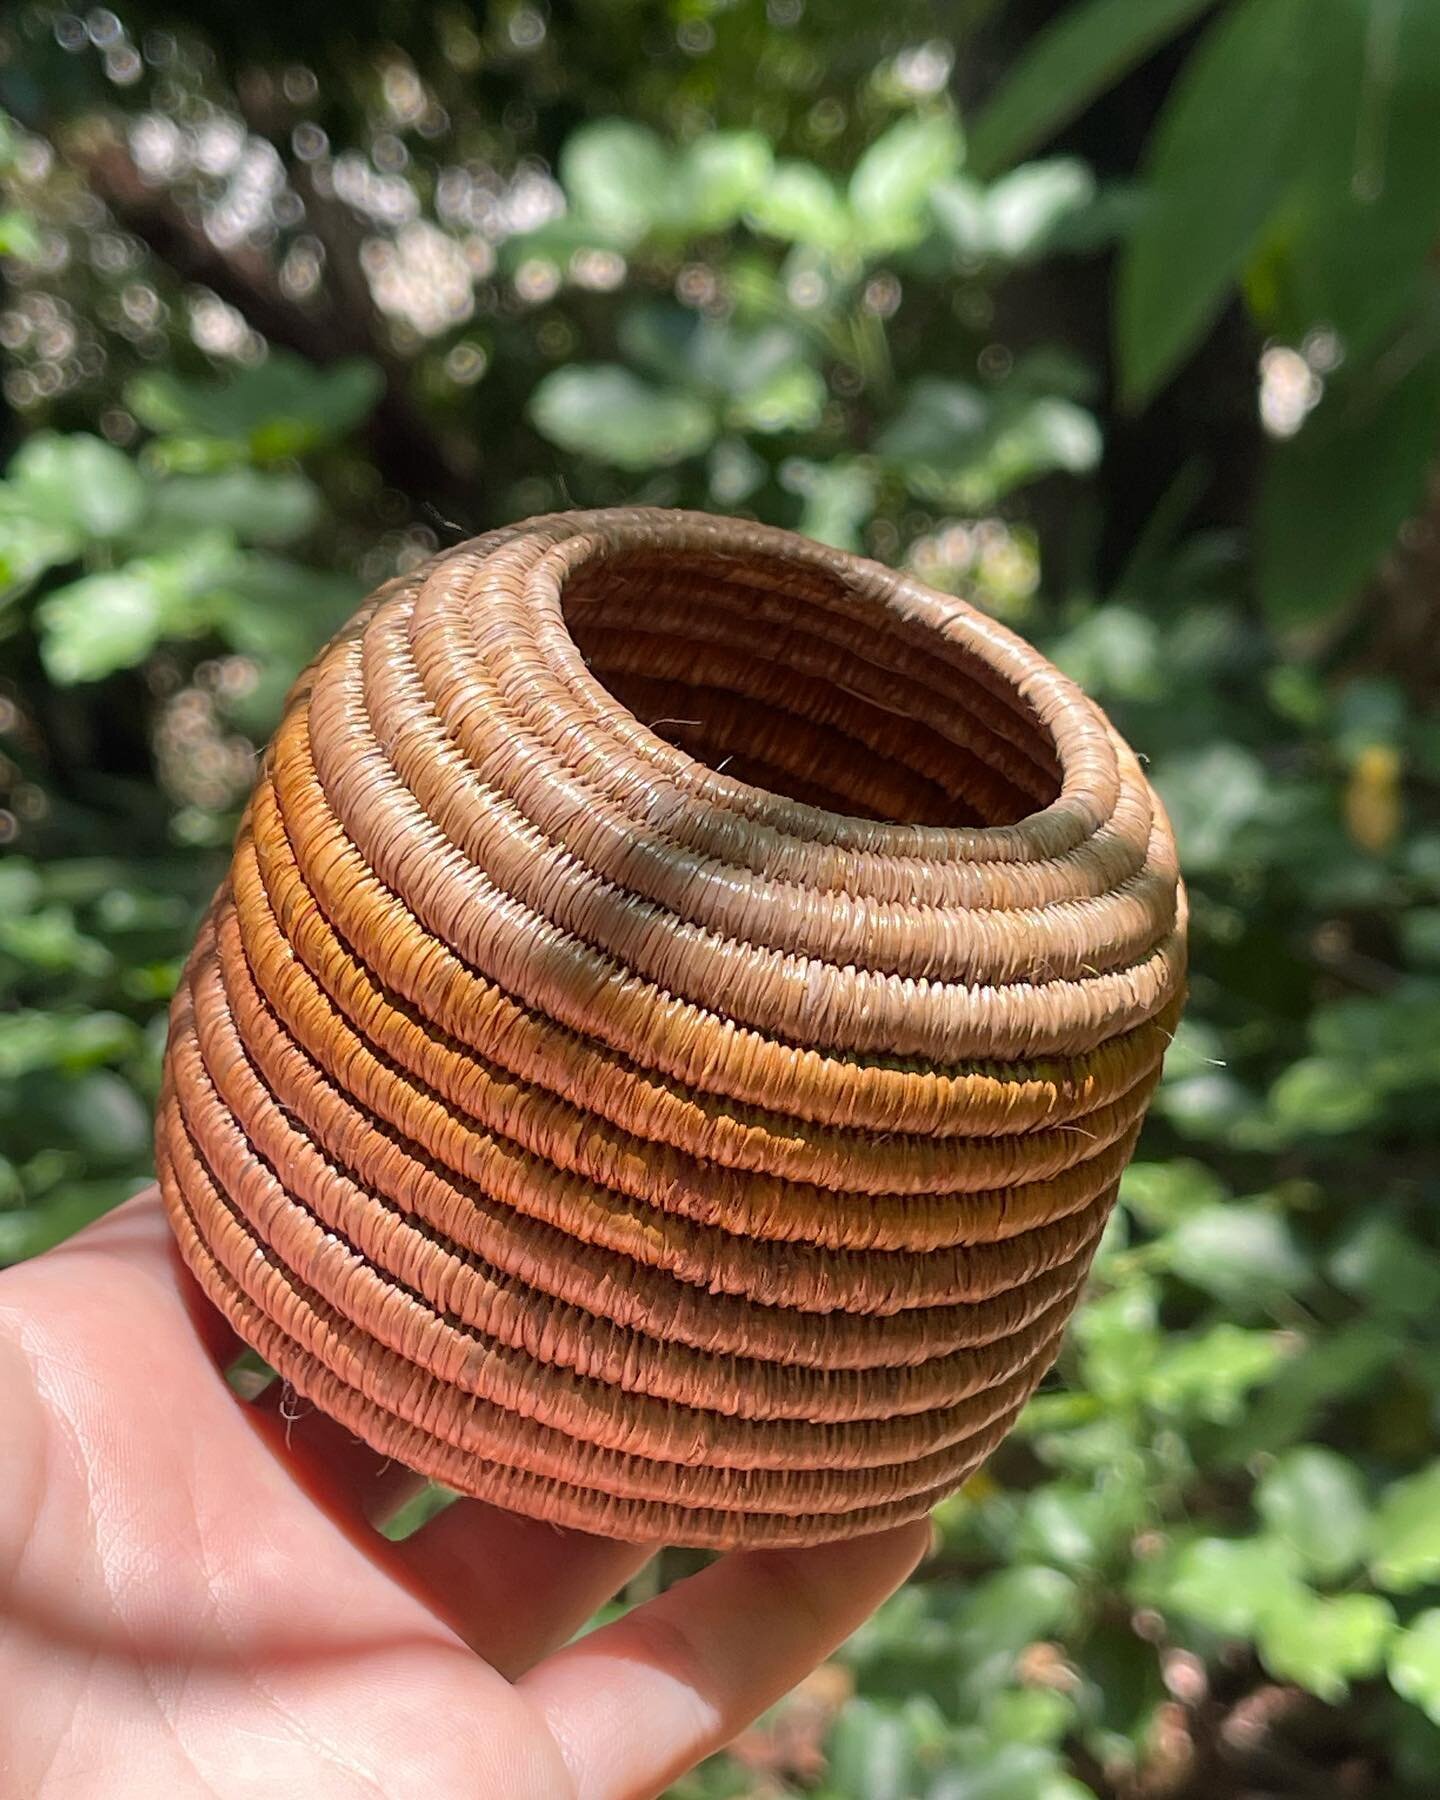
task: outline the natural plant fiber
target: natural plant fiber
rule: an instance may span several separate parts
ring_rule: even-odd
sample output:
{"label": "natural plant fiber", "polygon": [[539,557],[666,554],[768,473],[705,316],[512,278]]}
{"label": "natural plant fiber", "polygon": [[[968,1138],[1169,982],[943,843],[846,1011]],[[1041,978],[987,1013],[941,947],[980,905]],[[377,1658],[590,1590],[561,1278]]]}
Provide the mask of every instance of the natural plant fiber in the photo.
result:
{"label": "natural plant fiber", "polygon": [[302,1393],[380,1451],[457,1488],[532,1515],[618,1537],[716,1546],[801,1543],[871,1530],[924,1513],[993,1450],[1055,1355],[1172,1036],[1183,982],[1183,898],[1166,820],[1133,755],[1075,685],[986,615],[871,563],[756,524],[637,509],[548,517],[465,544],[376,595],[297,683],[175,1003],[158,1131],[160,1183],[186,1261],[238,1331]]}

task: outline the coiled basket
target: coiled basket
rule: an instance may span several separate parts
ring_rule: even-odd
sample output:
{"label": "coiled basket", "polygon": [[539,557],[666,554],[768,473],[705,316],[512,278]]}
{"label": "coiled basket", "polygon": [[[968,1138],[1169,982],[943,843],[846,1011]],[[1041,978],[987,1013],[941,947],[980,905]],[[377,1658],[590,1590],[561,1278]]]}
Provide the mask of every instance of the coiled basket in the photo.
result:
{"label": "coiled basket", "polygon": [[994,1449],[1055,1355],[1174,1031],[1183,980],[1183,901],[1168,824],[1132,753],[1073,683],[985,614],[870,562],[746,522],[640,509],[554,515],[466,543],[376,594],[297,682],[175,1003],[158,1131],[160,1184],[186,1261],[240,1334],[308,1398],[378,1450],[470,1495],[616,1538],[712,1546],[796,1544],[869,1531],[925,1513]]}

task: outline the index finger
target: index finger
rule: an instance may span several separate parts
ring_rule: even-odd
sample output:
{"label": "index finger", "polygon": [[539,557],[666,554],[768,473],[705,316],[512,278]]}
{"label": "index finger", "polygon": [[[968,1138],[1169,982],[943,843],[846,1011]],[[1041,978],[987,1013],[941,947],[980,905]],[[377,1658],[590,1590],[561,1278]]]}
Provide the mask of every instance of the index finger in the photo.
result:
{"label": "index finger", "polygon": [[558,1652],[521,1679],[517,1688],[542,1714],[564,1756],[579,1800],[643,1800],[731,1738],[828,1655],[911,1573],[929,1545],[930,1524],[920,1520],[877,1535],[805,1549],[733,1553],[610,1625]]}

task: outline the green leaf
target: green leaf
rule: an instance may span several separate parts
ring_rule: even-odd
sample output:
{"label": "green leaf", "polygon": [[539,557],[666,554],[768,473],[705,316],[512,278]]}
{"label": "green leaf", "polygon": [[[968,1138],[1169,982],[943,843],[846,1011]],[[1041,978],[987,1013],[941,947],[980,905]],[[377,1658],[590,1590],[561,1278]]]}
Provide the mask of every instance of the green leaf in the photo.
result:
{"label": "green leaf", "polygon": [[81,539],[73,528],[40,520],[30,513],[12,489],[0,486],[0,602],[11,599],[25,591],[47,569],[72,560],[80,553]]}
{"label": "green leaf", "polygon": [[52,1097],[66,1145],[88,1152],[89,1158],[113,1166],[148,1153],[152,1137],[151,1113],[130,1082],[114,1070],[97,1068],[78,1075],[55,1090]]}
{"label": "green leaf", "polygon": [[826,388],[818,370],[806,359],[804,339],[783,324],[747,329],[731,322],[708,319],[680,307],[645,306],[628,311],[621,323],[620,344],[626,355],[670,386],[690,388],[724,414],[731,427],[768,432],[813,426],[825,402]]}
{"label": "green leaf", "polygon": [[760,382],[741,393],[727,410],[726,421],[730,427],[764,433],[808,429],[818,422],[827,397],[825,384],[818,371],[802,360],[797,358],[781,365]]}
{"label": "green leaf", "polygon": [[1031,38],[1024,52],[972,124],[970,158],[974,166],[986,174],[1008,167],[1047,139],[1153,51],[1207,9],[1213,0],[1114,0],[1082,0],[1061,10],[1057,18]]}
{"label": "green leaf", "polygon": [[750,206],[747,217],[755,228],[765,234],[819,250],[838,251],[850,245],[855,230],[850,212],[830,177],[811,163],[792,161],[777,164],[768,182]]}
{"label": "green leaf", "polygon": [[[953,1761],[937,1781],[912,1792],[925,1794],[931,1800],[1094,1800],[1092,1790],[1065,1772],[1056,1751],[1048,1746],[1006,1741],[986,1732],[970,1731],[963,1734]],[[845,1789],[846,1796],[861,1794],[863,1790]]]}
{"label": "green leaf", "polygon": [[913,492],[936,501],[977,509],[991,504],[1020,484],[1056,470],[1080,474],[1096,465],[1102,445],[1093,415],[1072,402],[1010,386],[992,395],[967,384],[928,376],[914,383],[896,418],[876,437],[875,450],[899,470]]}
{"label": "green leaf", "polygon": [[0,256],[12,257],[22,262],[33,262],[39,259],[42,249],[42,241],[33,219],[28,214],[16,209],[0,210]]}
{"label": "green leaf", "polygon": [[722,347],[729,344],[729,324],[697,315],[693,310],[670,303],[649,303],[627,307],[620,318],[617,335],[620,352],[647,374],[669,385],[714,385],[713,376],[722,374],[719,368],[702,377],[696,364],[726,361]]}
{"label": "green leaf", "polygon": [[1283,628],[1322,622],[1358,594],[1406,520],[1419,507],[1440,436],[1440,357],[1432,356],[1385,384],[1374,376],[1337,382],[1295,437],[1273,449],[1266,465],[1257,512],[1257,571],[1262,602],[1274,624]]}
{"label": "green leaf", "polygon": [[617,118],[585,123],[568,137],[560,156],[560,177],[575,213],[626,244],[638,241],[666,214],[672,203],[674,167],[669,150],[655,133],[643,126]]}
{"label": "green leaf", "polygon": [[864,250],[879,255],[917,243],[926,235],[928,220],[927,200],[934,185],[956,168],[964,148],[957,123],[947,113],[902,118],[868,148],[855,167],[848,189],[849,206]]}
{"label": "green leaf", "polygon": [[1440,11],[1428,0],[1337,0],[1307,46],[1310,72],[1302,100],[1306,149],[1294,219],[1278,245],[1304,313],[1299,330],[1319,324],[1337,331],[1351,362],[1367,354],[1418,299],[1440,224],[1440,133],[1434,129],[1440,106]]}
{"label": "green leaf", "polygon": [[953,1624],[952,1654],[967,1696],[975,1700],[1010,1683],[1016,1659],[1028,1644],[1062,1631],[1075,1620],[1079,1594],[1074,1580],[1060,1571],[1036,1563],[1010,1568],[978,1584],[956,1612]]}
{"label": "green leaf", "polygon": [[207,534],[168,554],[136,560],[118,569],[81,578],[47,596],[36,610],[42,660],[51,678],[60,685],[97,680],[115,671],[137,665],[167,636],[186,636],[204,627],[209,615],[202,603],[226,572],[233,555],[233,541],[222,534]]}
{"label": "green leaf", "polygon": [[1123,252],[1117,279],[1117,347],[1125,399],[1134,407],[1151,396],[1210,328],[1291,179],[1296,98],[1295,55],[1308,30],[1306,0],[1243,0],[1217,19],[1186,63],[1153,133],[1148,161],[1148,204]]}
{"label": "green leaf", "polygon": [[1075,1339],[1080,1347],[1086,1387],[1101,1399],[1112,1402],[1132,1399],[1140,1393],[1159,1343],[1157,1295],[1152,1284],[1144,1278],[1129,1281],[1107,1294],[1093,1298],[1078,1314],[1073,1325]]}
{"label": "green leaf", "polygon": [[929,205],[941,230],[961,257],[970,261],[978,261],[991,255],[993,250],[986,191],[980,183],[965,175],[958,175],[938,182],[930,191]]}
{"label": "green leaf", "polygon": [[787,459],[779,474],[783,486],[802,497],[804,504],[797,527],[804,535],[842,549],[857,550],[862,547],[863,527],[874,509],[876,484],[873,467],[862,458],[837,458],[822,464],[796,457]]}
{"label": "green leaf", "polygon": [[1329,1598],[1301,1589],[1295,1590],[1259,1620],[1257,1639],[1262,1660],[1277,1679],[1296,1682],[1332,1705],[1346,1698],[1350,1680],[1367,1678],[1379,1672],[1396,1628],[1393,1609],[1382,1597],[1358,1592]]}
{"label": "green leaf", "polygon": [[707,463],[707,478],[710,495],[719,509],[730,509],[744,502],[763,485],[769,472],[767,466],[741,438],[727,437],[719,440],[713,447]]}
{"label": "green leaf", "polygon": [[1288,1546],[1268,1539],[1230,1539],[1202,1537],[1182,1548],[1168,1569],[1160,1572],[1157,1593],[1158,1603],[1226,1636],[1252,1636],[1260,1620],[1306,1592],[1299,1579],[1298,1559]]}
{"label": "green leaf", "polygon": [[1189,749],[1185,754],[1166,758],[1152,775],[1169,812],[1186,867],[1193,871],[1213,871],[1225,868],[1243,835],[1264,822],[1271,788],[1264,767],[1251,751],[1236,743],[1223,740]]}
{"label": "green leaf", "polygon": [[1424,1711],[1431,1720],[1440,1726],[1440,1607],[1421,1611],[1393,1640],[1388,1661],[1389,1679],[1396,1692]]}
{"label": "green leaf", "polygon": [[1355,1132],[1370,1123],[1380,1113],[1382,1097],[1375,1085],[1346,1060],[1323,1057],[1305,1057],[1292,1064],[1277,1077],[1267,1097],[1267,1115],[1280,1142],[1290,1144],[1318,1136],[1336,1136]]}
{"label": "green leaf", "polygon": [[231,531],[242,542],[269,545],[288,543],[312,529],[320,514],[320,496],[312,483],[298,472],[268,473],[241,466],[206,475],[177,475],[160,483],[155,491],[150,521],[161,531],[185,532],[215,526]]}
{"label": "green leaf", "polygon": [[561,448],[633,471],[671,463],[705,450],[715,436],[715,420],[709,407],[690,394],[653,388],[619,365],[593,365],[556,370],[542,380],[530,400],[529,413],[539,432]]}
{"label": "green leaf", "polygon": [[913,1746],[903,1716],[889,1708],[882,1708],[864,1697],[855,1697],[841,1711],[826,1743],[826,1760],[829,1782],[841,1791],[869,1796],[876,1800],[905,1800],[916,1791],[917,1773]]}
{"label": "green leaf", "polygon": [[903,465],[955,467],[977,451],[990,424],[991,411],[985,393],[971,385],[935,377],[922,377],[914,383],[896,418],[878,435],[875,448],[886,459]]}
{"label": "green leaf", "polygon": [[1219,1177],[1203,1164],[1189,1159],[1176,1158],[1163,1163],[1145,1162],[1132,1163],[1123,1175],[1120,1193],[1121,1203],[1152,1230],[1167,1230],[1189,1214],[1221,1206],[1226,1198],[1226,1190]]}
{"label": "green leaf", "polygon": [[18,1010],[0,1016],[0,1078],[12,1081],[35,1071],[55,1070],[72,1074],[122,1059],[136,1050],[140,1039],[139,1029],[132,1021],[112,1012],[70,1013]]}
{"label": "green leaf", "polygon": [[986,505],[1024,482],[1055,471],[1077,474],[1087,473],[1099,464],[1103,443],[1099,426],[1091,412],[1066,400],[1050,397],[1015,397],[1015,404],[1008,404],[1009,396],[996,407],[995,424],[983,477],[972,490],[975,506]]}
{"label": "green leaf", "polygon": [[261,671],[259,686],[244,702],[243,717],[259,736],[270,731],[279,703],[297,668],[347,620],[363,597],[363,588],[353,577],[308,568],[283,558],[252,551],[233,556],[209,606],[213,626],[235,650],[251,654]]}
{"label": "green leaf", "polygon": [[714,232],[730,227],[763,190],[771,172],[773,159],[770,145],[760,133],[744,131],[706,133],[686,147],[679,159],[676,171],[672,213],[676,224],[693,232]]}
{"label": "green leaf", "polygon": [[1364,1484],[1354,1465],[1334,1451],[1322,1447],[1304,1446],[1285,1452],[1265,1475],[1256,1492],[1256,1507],[1272,1534],[1289,1544],[1319,1577],[1330,1581],[1344,1576],[1361,1560],[1367,1547],[1370,1522]]}
{"label": "green leaf", "polygon": [[1095,181],[1087,165],[1071,158],[1059,158],[1023,165],[987,189],[963,175],[939,182],[930,190],[929,203],[938,223],[960,256],[970,261],[988,259],[1023,264],[1035,260],[1055,246],[1079,215],[1095,203]]}
{"label": "green leaf", "polygon": [[152,583],[129,569],[91,575],[54,592],[36,613],[41,632],[41,655],[50,678],[61,686],[99,679],[116,670],[137,665],[152,651],[164,633],[161,601]]}
{"label": "green leaf", "polygon": [[1138,608],[1116,601],[1097,606],[1051,648],[1052,660],[1095,699],[1159,699],[1167,689],[1161,668],[1164,650],[1157,622]]}
{"label": "green leaf", "polygon": [[71,908],[59,904],[42,907],[28,914],[0,913],[0,950],[30,968],[53,975],[69,971],[96,975],[108,973],[115,961],[105,946],[80,931]]}
{"label": "green leaf", "polygon": [[1376,1584],[1392,1592],[1407,1592],[1440,1579],[1440,1461],[1435,1461],[1424,1470],[1387,1488],[1375,1513],[1371,1537],[1372,1547],[1371,1570]]}
{"label": "green leaf", "polygon": [[1125,1544],[1144,1519],[1150,1502],[1141,1485],[1111,1480],[1081,1487],[1069,1482],[1051,1481],[1036,1489],[1027,1500],[1015,1542],[1020,1554],[1082,1574],[1100,1567]]}
{"label": "green leaf", "polygon": [[985,214],[992,254],[1015,263],[1031,262],[1046,254],[1060,228],[1095,199],[1095,177],[1084,163],[1072,158],[1058,158],[1024,165],[997,181],[986,195]]}
{"label": "green leaf", "polygon": [[1167,1240],[1169,1264],[1179,1276],[1237,1309],[1262,1308],[1278,1296],[1290,1296],[1306,1286],[1311,1272],[1285,1219],[1261,1202],[1204,1208],[1183,1218]]}
{"label": "green leaf", "polygon": [[220,442],[264,462],[298,455],[338,439],[364,419],[380,396],[384,381],[376,365],[356,358],[319,368],[287,352],[272,350],[262,364],[238,371],[225,381],[186,381],[166,371],[138,377],[126,389],[127,402],[140,421],[156,432]]}
{"label": "green leaf", "polygon": [[1249,1330],[1226,1321],[1166,1350],[1153,1364],[1144,1385],[1148,1403],[1161,1412],[1223,1424],[1239,1416],[1245,1395],[1279,1368],[1287,1352],[1277,1333]]}
{"label": "green leaf", "polygon": [[1237,1466],[1306,1435],[1337,1402],[1362,1395],[1394,1361],[1398,1349],[1394,1334],[1363,1320],[1303,1346],[1277,1373],[1272,1383],[1253,1400],[1240,1424],[1227,1436],[1220,1459],[1222,1466]]}
{"label": "green leaf", "polygon": [[25,511],[42,523],[73,534],[77,540],[113,539],[134,528],[146,504],[144,482],[135,464],[118,449],[91,435],[44,432],[28,439],[16,453],[7,472],[7,486]]}
{"label": "green leaf", "polygon": [[1440,1305],[1440,1261],[1423,1243],[1385,1218],[1365,1218],[1330,1259],[1329,1272],[1338,1286],[1362,1299],[1373,1312],[1393,1317],[1422,1319],[1435,1314]]}

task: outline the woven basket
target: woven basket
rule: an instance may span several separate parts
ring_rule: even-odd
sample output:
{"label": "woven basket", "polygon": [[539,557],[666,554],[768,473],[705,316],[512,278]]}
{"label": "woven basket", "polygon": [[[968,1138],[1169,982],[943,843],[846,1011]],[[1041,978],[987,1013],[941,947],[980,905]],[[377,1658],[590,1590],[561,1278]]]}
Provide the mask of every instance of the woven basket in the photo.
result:
{"label": "woven basket", "polygon": [[1168,825],[1133,755],[1074,684],[984,614],[881,567],[776,530],[688,513],[616,510],[547,517],[467,543],[375,595],[296,685],[174,1005],[158,1131],[160,1185],[186,1261],[235,1328],[304,1395],[380,1451],[470,1495],[616,1538],[713,1546],[798,1544],[865,1532],[923,1514],[993,1451],[1056,1353],[1173,1033],[1183,981],[1183,902]]}

